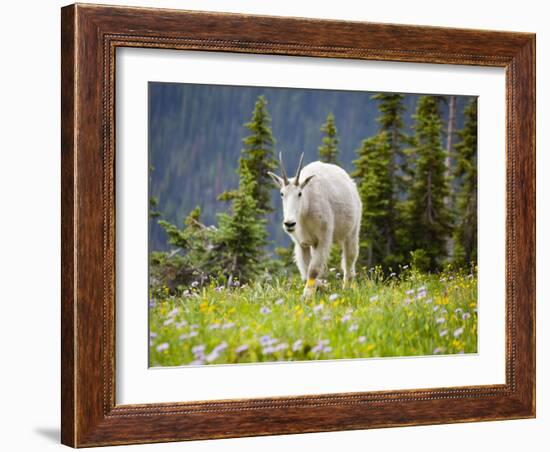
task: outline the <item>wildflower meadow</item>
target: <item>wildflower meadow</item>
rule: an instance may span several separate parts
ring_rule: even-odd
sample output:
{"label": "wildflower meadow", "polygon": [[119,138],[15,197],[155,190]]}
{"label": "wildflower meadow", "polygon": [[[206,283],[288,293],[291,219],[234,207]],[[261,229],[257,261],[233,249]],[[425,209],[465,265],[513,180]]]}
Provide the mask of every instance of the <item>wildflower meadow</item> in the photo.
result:
{"label": "wildflower meadow", "polygon": [[302,283],[299,279],[273,281],[269,284],[236,284],[232,287],[196,284],[178,295],[161,289],[151,294],[149,315],[150,329],[150,366],[165,366],[247,363],[352,358],[392,357],[443,354],[472,353],[477,352],[477,279],[473,273],[447,272],[436,275],[421,274],[414,271],[404,271],[398,276],[394,274],[386,278],[366,273],[359,276],[354,287],[341,291],[335,277],[331,277],[313,301],[301,299]]}

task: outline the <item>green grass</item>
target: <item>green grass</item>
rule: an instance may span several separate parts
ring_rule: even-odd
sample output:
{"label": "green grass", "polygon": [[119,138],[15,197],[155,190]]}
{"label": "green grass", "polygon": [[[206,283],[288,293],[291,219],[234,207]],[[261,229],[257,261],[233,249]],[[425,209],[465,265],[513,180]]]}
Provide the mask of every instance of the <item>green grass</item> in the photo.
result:
{"label": "green grass", "polygon": [[167,291],[157,290],[152,298],[149,313],[150,337],[150,366],[172,366],[192,364],[219,364],[351,358],[390,357],[441,354],[472,353],[477,352],[477,279],[473,276],[460,273],[447,273],[436,275],[421,275],[406,271],[400,278],[394,276],[385,280],[359,276],[354,288],[342,290],[339,283],[332,275],[327,287],[310,300],[301,300],[303,284],[297,279],[250,285],[232,289],[217,288],[213,285],[200,288],[190,288],[187,293],[180,296],[169,295]]}

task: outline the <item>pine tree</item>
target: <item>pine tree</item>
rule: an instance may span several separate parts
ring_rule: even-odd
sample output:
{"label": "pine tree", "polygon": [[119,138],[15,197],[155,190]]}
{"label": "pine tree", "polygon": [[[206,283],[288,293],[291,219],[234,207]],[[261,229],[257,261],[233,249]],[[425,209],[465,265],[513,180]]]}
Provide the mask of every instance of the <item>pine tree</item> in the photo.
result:
{"label": "pine tree", "polygon": [[218,221],[219,227],[214,236],[213,258],[216,262],[216,266],[229,280],[237,278],[241,281],[245,281],[257,276],[261,269],[260,266],[265,254],[264,248],[267,242],[267,234],[265,226],[266,220],[258,216],[259,204],[255,195],[258,183],[246,165],[240,167],[240,176],[239,189],[235,191],[232,200],[232,212],[218,214]]}
{"label": "pine tree", "polygon": [[453,234],[454,244],[454,251],[453,255],[455,263],[469,265],[477,261],[477,100],[473,100],[464,108],[465,123],[464,128],[457,133],[460,140],[455,146],[456,156],[456,164],[454,176],[461,182],[456,197],[457,223]]}
{"label": "pine tree", "polygon": [[[241,151],[241,155],[237,171],[240,179],[243,178],[243,173],[248,172],[256,182],[252,195],[257,203],[258,216],[273,211],[271,200],[272,190],[274,186],[272,179],[268,176],[267,171],[276,171],[277,163],[274,153],[274,147],[275,143],[270,126],[271,119],[267,109],[267,102],[264,96],[259,96],[255,104],[254,110],[250,121],[243,125],[252,133],[243,140],[244,147]],[[218,199],[228,201],[238,194],[234,191],[228,191],[220,195]]]}
{"label": "pine tree", "polygon": [[322,139],[322,143],[318,150],[319,159],[323,162],[327,163],[338,164],[338,160],[339,150],[338,145],[339,141],[335,124],[335,119],[333,114],[329,113],[326,118],[326,122],[321,126],[320,130],[324,135]]}
{"label": "pine tree", "polygon": [[360,264],[369,267],[387,262],[388,256],[388,242],[387,238],[390,233],[391,224],[388,215],[388,207],[393,196],[391,176],[388,170],[391,158],[391,153],[386,134],[384,132],[363,141],[361,147],[357,150],[358,158],[354,163],[356,169],[352,175],[356,180],[360,197],[363,203],[360,237]]}
{"label": "pine tree", "polygon": [[402,117],[406,110],[403,101],[405,97],[403,94],[380,93],[372,96],[372,99],[380,101],[378,107],[381,115],[377,120],[380,125],[380,131],[386,133],[385,138],[391,152],[391,158],[389,163],[392,182],[395,190],[402,190],[404,185],[403,174],[407,167],[407,160],[403,149],[411,142],[403,131],[404,125]]}
{"label": "pine tree", "polygon": [[391,187],[386,210],[386,225],[383,239],[385,250],[385,262],[387,266],[395,265],[402,261],[406,251],[398,237],[402,234],[403,199],[407,184],[411,176],[407,158],[404,151],[405,147],[410,144],[410,138],[403,132],[404,126],[402,117],[406,110],[403,101],[405,96],[401,94],[380,93],[372,96],[372,99],[379,101],[378,108],[380,112],[380,116],[377,120],[380,125],[380,138],[388,149],[387,168],[387,177]]}
{"label": "pine tree", "polygon": [[448,182],[445,176],[445,153],[441,144],[442,122],[438,109],[438,99],[433,96],[421,96],[418,101],[416,112],[413,116],[415,120],[415,134],[413,147],[410,151],[410,155],[414,157],[414,177],[410,186],[406,212],[407,218],[408,244],[413,255],[413,259],[422,257],[425,266],[424,270],[434,270],[439,268],[446,256],[446,243],[450,230],[451,219],[449,211],[444,202],[449,193]]}
{"label": "pine tree", "polygon": [[164,229],[168,237],[168,244],[175,248],[168,252],[153,252],[150,259],[151,275],[160,283],[173,289],[178,285],[200,280],[204,282],[212,272],[211,264],[209,260],[210,250],[212,246],[211,236],[215,228],[206,226],[201,223],[201,207],[195,207],[184,220],[183,229],[165,220],[159,220],[158,224]]}

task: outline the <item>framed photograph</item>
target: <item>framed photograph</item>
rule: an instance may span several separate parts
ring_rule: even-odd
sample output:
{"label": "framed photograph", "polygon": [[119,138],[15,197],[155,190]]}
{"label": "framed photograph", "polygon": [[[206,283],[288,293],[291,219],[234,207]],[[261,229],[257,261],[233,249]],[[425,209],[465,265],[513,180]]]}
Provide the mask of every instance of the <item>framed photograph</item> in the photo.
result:
{"label": "framed photograph", "polygon": [[78,447],[523,418],[535,417],[535,38],[534,34],[76,4],[62,8],[62,443]]}

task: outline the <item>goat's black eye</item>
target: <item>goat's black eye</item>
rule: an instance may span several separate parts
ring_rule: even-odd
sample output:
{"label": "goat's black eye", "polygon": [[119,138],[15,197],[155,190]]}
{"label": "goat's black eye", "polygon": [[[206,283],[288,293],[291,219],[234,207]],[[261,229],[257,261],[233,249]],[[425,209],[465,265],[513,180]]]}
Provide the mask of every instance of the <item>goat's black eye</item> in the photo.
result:
{"label": "goat's black eye", "polygon": [[284,194],[282,193],[280,193],[281,197],[284,197]]}
{"label": "goat's black eye", "polygon": [[301,197],[302,196],[302,192],[299,192],[299,195],[297,196]]}

